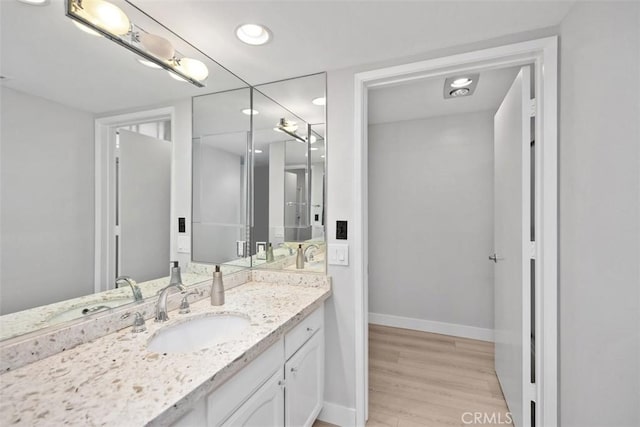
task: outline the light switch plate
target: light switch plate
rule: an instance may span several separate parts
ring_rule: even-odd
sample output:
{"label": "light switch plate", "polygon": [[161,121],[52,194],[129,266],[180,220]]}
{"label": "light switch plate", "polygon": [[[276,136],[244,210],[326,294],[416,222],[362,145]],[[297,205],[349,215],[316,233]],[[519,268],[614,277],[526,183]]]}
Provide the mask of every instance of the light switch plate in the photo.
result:
{"label": "light switch plate", "polygon": [[328,263],[331,265],[336,265],[349,266],[349,248],[348,244],[340,243],[333,243],[328,245]]}
{"label": "light switch plate", "polygon": [[177,248],[178,253],[190,253],[191,245],[190,240],[190,236],[179,235],[177,238],[178,250]]}

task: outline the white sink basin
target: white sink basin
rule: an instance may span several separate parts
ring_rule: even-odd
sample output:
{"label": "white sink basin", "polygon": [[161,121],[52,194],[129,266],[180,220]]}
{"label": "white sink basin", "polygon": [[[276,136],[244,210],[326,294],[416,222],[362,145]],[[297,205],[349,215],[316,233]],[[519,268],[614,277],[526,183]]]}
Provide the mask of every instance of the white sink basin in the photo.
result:
{"label": "white sink basin", "polygon": [[219,344],[239,338],[242,331],[249,327],[250,321],[248,317],[232,314],[219,314],[203,317],[197,317],[159,330],[150,340],[148,344],[148,350],[160,353],[188,353],[212,347]]}

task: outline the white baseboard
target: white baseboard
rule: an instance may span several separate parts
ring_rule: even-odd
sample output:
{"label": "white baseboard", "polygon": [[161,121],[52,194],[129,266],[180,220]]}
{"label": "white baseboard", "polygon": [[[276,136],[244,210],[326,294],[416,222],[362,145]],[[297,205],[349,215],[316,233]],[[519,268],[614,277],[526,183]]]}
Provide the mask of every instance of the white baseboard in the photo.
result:
{"label": "white baseboard", "polygon": [[412,318],[376,313],[369,313],[369,323],[381,325],[441,334],[492,342],[494,341],[494,333],[492,329],[482,328],[464,325]]}
{"label": "white baseboard", "polygon": [[322,409],[318,417],[319,420],[342,427],[348,427],[355,426],[356,420],[356,413],[354,408],[350,408],[325,401]]}

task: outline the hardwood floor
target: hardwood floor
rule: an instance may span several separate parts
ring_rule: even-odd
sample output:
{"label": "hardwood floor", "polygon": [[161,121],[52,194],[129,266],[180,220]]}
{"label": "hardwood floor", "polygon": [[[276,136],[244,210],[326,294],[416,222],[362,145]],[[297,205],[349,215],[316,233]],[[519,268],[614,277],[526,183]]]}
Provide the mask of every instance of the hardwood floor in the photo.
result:
{"label": "hardwood floor", "polygon": [[[402,427],[491,426],[508,426],[508,410],[493,367],[494,348],[492,343],[410,330],[370,325],[369,330],[369,419],[366,426]],[[313,427],[330,427],[330,424],[316,422]],[[481,417],[474,422],[474,417]]]}

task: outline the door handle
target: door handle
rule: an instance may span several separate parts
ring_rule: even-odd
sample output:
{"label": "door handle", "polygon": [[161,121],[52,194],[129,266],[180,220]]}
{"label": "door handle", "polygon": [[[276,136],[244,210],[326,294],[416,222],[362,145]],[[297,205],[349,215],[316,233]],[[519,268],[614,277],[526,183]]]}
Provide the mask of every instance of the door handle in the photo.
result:
{"label": "door handle", "polygon": [[489,260],[494,261],[494,263],[496,263],[500,260],[502,260],[505,258],[501,257],[498,257],[496,253],[493,253],[495,254],[488,256]]}

